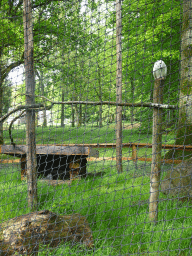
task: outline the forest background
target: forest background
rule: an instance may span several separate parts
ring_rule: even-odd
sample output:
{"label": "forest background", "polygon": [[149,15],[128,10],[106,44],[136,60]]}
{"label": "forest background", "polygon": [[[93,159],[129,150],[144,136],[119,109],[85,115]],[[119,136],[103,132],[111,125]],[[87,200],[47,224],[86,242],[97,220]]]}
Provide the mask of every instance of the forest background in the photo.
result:
{"label": "forest background", "polygon": [[[32,2],[33,8],[34,53],[36,88],[36,95],[44,96],[55,101],[116,101],[116,50],[115,1],[70,1],[64,2],[49,0],[36,1]],[[164,89],[164,103],[173,105],[178,103],[180,83],[180,61],[182,14],[182,4],[177,1],[137,1],[123,0],[122,5],[122,26],[123,102],[152,102],[154,79],[152,73],[153,63],[161,58],[167,64],[168,73]],[[17,78],[12,79],[14,73],[16,77],[18,66],[22,69],[24,61],[24,45],[22,12],[23,14],[23,1],[8,1],[2,0],[0,4],[1,35],[0,48],[0,116],[8,112],[8,110],[25,101],[25,82],[17,84]],[[99,127],[115,121],[116,106],[56,105],[51,109],[53,119],[63,127],[65,119],[70,119],[72,126],[79,126],[95,122]],[[132,124],[136,121],[140,126],[140,132],[151,133],[152,129],[152,108],[131,108],[123,107],[123,119]],[[174,129],[180,112],[173,110],[164,110],[164,126]],[[0,127],[1,144],[3,141],[3,125],[1,122]],[[43,126],[47,126],[46,114],[44,110],[44,117]],[[41,97],[36,97],[36,102],[46,102]]]}

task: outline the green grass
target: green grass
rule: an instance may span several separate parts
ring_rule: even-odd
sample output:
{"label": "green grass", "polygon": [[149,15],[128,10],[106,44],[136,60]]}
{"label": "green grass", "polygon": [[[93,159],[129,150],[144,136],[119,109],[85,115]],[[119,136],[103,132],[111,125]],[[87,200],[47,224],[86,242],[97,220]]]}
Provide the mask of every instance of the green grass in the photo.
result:
{"label": "green grass", "polygon": [[[61,215],[74,213],[78,212],[84,216],[86,216],[93,233],[94,243],[94,250],[89,250],[79,245],[75,247],[71,247],[70,243],[61,245],[58,249],[51,250],[41,246],[38,256],[49,255],[98,255],[96,256],[120,255],[190,255],[191,235],[192,231],[191,222],[191,205],[187,202],[182,203],[178,200],[168,198],[164,195],[160,193],[158,224],[155,226],[149,223],[148,216],[148,205],[150,181],[149,177],[150,169],[150,163],[138,162],[137,169],[132,161],[129,162],[123,161],[123,173],[117,174],[114,161],[104,161],[100,162],[88,162],[88,172],[92,172],[105,171],[104,177],[96,177],[84,179],[80,181],[74,181],[70,187],[65,185],[54,187],[38,182],[38,210],[48,209]],[[1,198],[0,217],[1,222],[10,218],[23,214],[28,213],[27,202],[27,185],[25,181],[20,181],[20,177],[19,166],[8,165],[1,168],[0,176],[0,194]],[[171,168],[171,165],[164,165],[162,168],[162,179],[167,169]]]}
{"label": "green grass", "polygon": [[[50,255],[94,255],[98,256],[119,255],[190,255],[191,235],[192,230],[191,223],[191,217],[192,213],[190,204],[186,202],[182,203],[178,200],[167,197],[160,193],[158,224],[155,226],[149,223],[148,216],[148,205],[150,182],[149,175],[152,163],[138,162],[137,166],[131,161],[123,161],[123,173],[117,174],[115,166],[116,161],[103,161],[99,162],[88,162],[87,171],[92,172],[104,171],[106,173],[101,177],[96,177],[84,179],[80,181],[74,181],[70,187],[65,185],[54,187],[38,182],[38,210],[48,209],[59,214],[69,214],[77,212],[87,217],[87,219],[93,232],[94,244],[94,249],[89,251],[85,248],[79,245],[71,247],[70,243],[61,245],[59,248],[52,250],[46,247],[41,247],[38,256]],[[100,128],[89,125],[77,128],[67,127],[63,128],[59,127],[49,127],[45,128],[39,127],[36,130],[36,144],[86,143],[115,143],[115,134],[114,125],[106,126]],[[0,176],[0,195],[1,199],[0,212],[0,222],[29,212],[27,205],[27,186],[26,181],[20,181],[20,166],[12,165],[1,165]],[[152,143],[152,138],[151,134],[142,134],[139,129],[129,130],[123,129],[123,142],[148,143]],[[18,144],[25,144],[25,130],[21,129],[14,129],[13,132],[14,141]],[[106,149],[98,149],[101,157],[110,157],[116,155],[115,149]],[[168,144],[174,144],[174,134],[163,134],[163,143]],[[138,157],[151,157],[151,149],[145,148],[138,150]],[[131,156],[131,149],[127,148],[123,148],[123,156],[127,157]],[[163,165],[162,170],[162,180],[166,169],[171,168],[171,165]],[[10,144],[8,135],[8,131],[4,131],[5,140],[5,144]],[[5,159],[9,156],[3,156]]]}
{"label": "green grass", "polygon": [[[115,124],[109,124],[111,125],[106,125],[100,128],[90,125],[80,127],[76,127],[66,126],[64,128],[55,126],[49,127],[36,127],[36,144],[59,144],[76,143],[74,144],[83,143],[116,143],[116,137],[114,127]],[[152,143],[152,134],[143,134],[139,128],[137,129],[131,129],[129,130],[123,129],[122,135],[123,139],[123,143],[127,143],[131,142],[136,143]],[[17,144],[25,144],[25,129],[13,129],[12,134],[13,134],[14,142]],[[100,153],[100,156],[111,157],[116,155],[115,149],[104,148],[106,149],[98,149]],[[151,157],[152,149],[145,147],[147,148],[141,148],[137,150],[138,157]],[[174,134],[163,134],[162,140],[163,144],[172,144],[175,142],[175,138]],[[131,156],[132,148],[123,148],[123,157],[127,157]],[[10,141],[7,129],[4,133],[4,144],[10,144]],[[164,155],[167,150],[162,150],[162,155]],[[123,125],[128,125],[127,123]]]}

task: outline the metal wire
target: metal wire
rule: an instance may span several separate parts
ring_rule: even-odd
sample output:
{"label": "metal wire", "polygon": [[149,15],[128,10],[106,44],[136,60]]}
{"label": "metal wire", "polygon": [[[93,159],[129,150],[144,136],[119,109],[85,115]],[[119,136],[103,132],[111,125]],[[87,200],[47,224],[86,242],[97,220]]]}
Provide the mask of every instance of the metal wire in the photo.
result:
{"label": "metal wire", "polygon": [[66,1],[52,0],[41,0],[7,1],[1,0],[0,5],[0,192],[0,255],[105,255],[191,255],[191,198],[192,142],[191,45],[191,0],[181,1],[136,1],[72,0]]}

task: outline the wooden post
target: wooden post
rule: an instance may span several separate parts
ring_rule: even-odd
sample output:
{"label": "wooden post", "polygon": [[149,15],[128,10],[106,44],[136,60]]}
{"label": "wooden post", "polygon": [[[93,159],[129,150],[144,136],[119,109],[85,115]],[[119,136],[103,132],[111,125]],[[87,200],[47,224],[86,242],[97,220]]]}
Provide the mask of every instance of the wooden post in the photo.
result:
{"label": "wooden post", "polygon": [[[159,191],[160,179],[161,161],[162,139],[162,134],[161,130],[162,122],[162,113],[163,115],[162,109],[158,108],[154,108],[153,111],[153,125],[152,146],[152,159],[151,168],[150,185],[150,189],[149,210],[149,217],[150,221],[156,223],[158,220],[158,207]],[[156,79],[154,84],[153,101],[155,103],[163,103],[163,88],[164,80],[162,79]]]}
{"label": "wooden post", "polygon": [[[33,35],[32,12],[32,6],[30,0],[23,0],[24,8],[23,14],[24,34],[24,61],[25,73],[26,95],[26,105],[30,105],[35,103],[34,97],[35,85],[34,73],[33,52]],[[27,156],[27,173],[28,195],[28,206],[31,211],[37,210],[37,174],[36,167],[37,169],[36,156],[36,152],[35,129],[35,112],[31,109],[26,109],[26,134]]]}
{"label": "wooden post", "polygon": [[[121,5],[121,0],[116,0],[116,49],[117,61],[116,80],[116,102],[118,103],[122,103],[122,45],[121,41],[122,27]],[[123,171],[122,166],[122,106],[117,106],[116,109],[116,165],[118,173],[120,173]]]}
{"label": "wooden post", "polygon": [[134,144],[132,144],[132,158],[135,163],[137,160],[137,156],[136,145]]}

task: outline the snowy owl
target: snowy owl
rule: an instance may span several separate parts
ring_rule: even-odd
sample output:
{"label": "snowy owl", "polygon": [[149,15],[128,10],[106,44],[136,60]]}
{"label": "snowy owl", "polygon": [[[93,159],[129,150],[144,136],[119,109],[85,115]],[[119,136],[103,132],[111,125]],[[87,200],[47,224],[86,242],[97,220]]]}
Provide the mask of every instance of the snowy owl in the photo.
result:
{"label": "snowy owl", "polygon": [[167,71],[167,67],[165,63],[161,60],[159,60],[155,62],[153,69],[153,75],[155,79],[161,79],[159,78],[164,79],[166,77]]}

